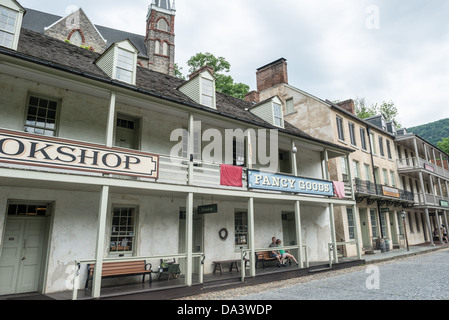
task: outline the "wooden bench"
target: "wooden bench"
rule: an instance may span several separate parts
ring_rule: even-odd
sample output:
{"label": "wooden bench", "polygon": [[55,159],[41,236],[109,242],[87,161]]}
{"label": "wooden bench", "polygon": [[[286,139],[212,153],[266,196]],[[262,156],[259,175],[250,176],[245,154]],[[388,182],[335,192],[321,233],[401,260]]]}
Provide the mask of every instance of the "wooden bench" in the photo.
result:
{"label": "wooden bench", "polygon": [[[217,261],[213,261],[214,266],[214,270],[213,273],[215,274],[216,271],[219,270],[221,275],[222,273],[223,275],[223,270],[222,265],[225,264],[230,264],[230,271],[231,273],[234,268],[238,271],[237,272],[241,271],[239,269],[238,263],[242,261],[240,259],[236,260],[229,260]],[[244,259],[245,261],[245,266],[246,268],[247,264],[249,261],[248,259]]]}
{"label": "wooden bench", "polygon": [[[144,283],[146,274],[148,274],[150,279],[150,284],[152,283],[152,279],[151,274],[152,272],[150,263],[147,264],[145,260],[140,260],[138,261],[109,262],[104,262],[102,268],[102,272],[101,277],[104,278],[127,276],[143,275],[142,279],[142,283]],[[88,274],[86,282],[85,289],[87,289],[89,281],[93,279],[94,271],[95,264],[88,264]]]}
{"label": "wooden bench", "polygon": [[272,252],[270,251],[265,251],[261,252],[257,252],[255,253],[256,257],[256,269],[259,262],[262,262],[263,268],[264,270],[265,268],[265,262],[268,261],[277,261],[277,259],[276,258],[271,256]]}

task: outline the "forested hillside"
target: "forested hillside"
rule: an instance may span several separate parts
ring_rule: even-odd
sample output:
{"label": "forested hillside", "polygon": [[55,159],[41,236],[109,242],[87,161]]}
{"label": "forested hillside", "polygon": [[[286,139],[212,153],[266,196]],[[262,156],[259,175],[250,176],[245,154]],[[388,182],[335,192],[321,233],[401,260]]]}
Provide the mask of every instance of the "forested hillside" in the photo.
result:
{"label": "forested hillside", "polygon": [[429,142],[435,145],[440,141],[445,138],[449,138],[449,117],[438,121],[414,127],[406,128],[409,133],[413,132],[413,133],[418,135]]}

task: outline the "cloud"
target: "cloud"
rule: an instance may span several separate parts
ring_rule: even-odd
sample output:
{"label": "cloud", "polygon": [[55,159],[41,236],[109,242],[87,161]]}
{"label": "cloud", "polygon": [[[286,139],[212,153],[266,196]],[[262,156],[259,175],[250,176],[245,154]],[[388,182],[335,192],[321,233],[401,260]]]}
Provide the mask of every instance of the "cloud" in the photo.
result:
{"label": "cloud", "polygon": [[[209,52],[226,58],[231,64],[231,75],[235,81],[246,83],[254,90],[256,69],[281,57],[287,58],[290,84],[323,99],[331,100],[364,97],[371,103],[393,100],[398,108],[402,124],[412,126],[449,117],[447,104],[448,92],[449,21],[446,16],[449,11],[449,1],[410,0],[406,1],[376,0],[293,0],[276,1],[267,0],[177,0],[176,5],[175,31],[176,35],[176,61],[187,74],[186,60],[198,52]],[[23,6],[55,14],[65,15],[65,9],[72,4],[80,5],[94,23],[145,35],[145,21],[149,0],[120,1],[116,0],[80,1],[21,0]]]}

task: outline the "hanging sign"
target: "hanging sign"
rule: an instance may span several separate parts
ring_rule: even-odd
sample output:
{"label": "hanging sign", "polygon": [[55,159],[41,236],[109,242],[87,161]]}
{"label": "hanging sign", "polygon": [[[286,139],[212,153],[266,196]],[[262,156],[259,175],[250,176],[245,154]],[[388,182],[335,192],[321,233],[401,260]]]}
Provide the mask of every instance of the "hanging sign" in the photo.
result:
{"label": "hanging sign", "polygon": [[80,142],[61,139],[5,130],[0,130],[0,163],[6,163],[23,165],[35,167],[44,167],[58,169],[72,170],[110,174],[134,176],[157,179],[158,178],[159,156],[142,152],[108,147]]}
{"label": "hanging sign", "polygon": [[440,206],[443,207],[449,207],[449,202],[445,200],[440,200]]}
{"label": "hanging sign", "polygon": [[399,189],[391,187],[386,186],[382,186],[382,192],[384,196],[388,196],[396,198],[400,198]]}
{"label": "hanging sign", "polygon": [[208,205],[198,206],[198,214],[207,214],[214,213],[218,212],[218,208],[217,204],[212,204]]}
{"label": "hanging sign", "polygon": [[325,196],[333,196],[334,192],[333,183],[329,181],[290,176],[286,175],[268,173],[252,170],[248,170],[248,188],[253,189],[259,189],[295,193],[300,193]]}

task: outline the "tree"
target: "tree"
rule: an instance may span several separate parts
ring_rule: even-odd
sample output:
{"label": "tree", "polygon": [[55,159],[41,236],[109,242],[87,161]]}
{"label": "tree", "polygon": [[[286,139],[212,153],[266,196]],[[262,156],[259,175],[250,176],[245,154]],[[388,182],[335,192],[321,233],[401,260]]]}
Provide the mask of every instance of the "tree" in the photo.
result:
{"label": "tree", "polygon": [[[207,65],[213,69],[215,78],[216,90],[223,93],[240,99],[244,99],[245,95],[249,92],[250,88],[248,85],[241,83],[235,83],[233,78],[229,75],[224,74],[229,73],[231,65],[225,58],[221,57],[217,57],[210,53],[198,53],[193,56],[186,62],[189,67],[189,73],[192,73],[197,70]],[[178,67],[177,77],[184,79]]]}
{"label": "tree", "polygon": [[449,137],[445,137],[447,138],[444,138],[440,141],[437,143],[437,147],[442,150],[447,154],[449,154]]}
{"label": "tree", "polygon": [[376,103],[371,105],[367,107],[365,98],[357,98],[355,101],[355,107],[356,115],[361,118],[364,119],[380,114],[382,114],[387,121],[393,121],[394,125],[398,128],[402,127],[401,126],[397,119],[398,114],[398,110],[393,101],[388,102],[384,101],[380,104]]}

